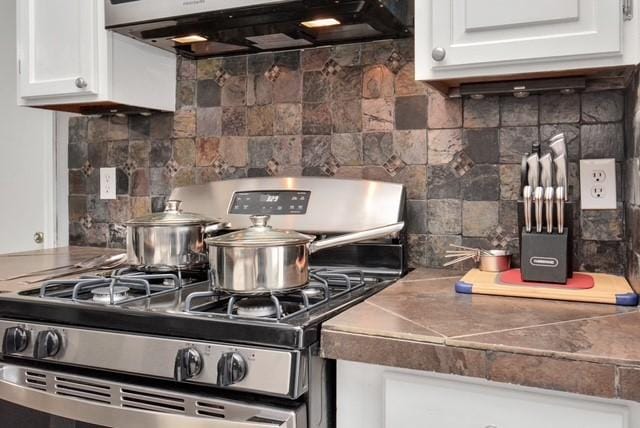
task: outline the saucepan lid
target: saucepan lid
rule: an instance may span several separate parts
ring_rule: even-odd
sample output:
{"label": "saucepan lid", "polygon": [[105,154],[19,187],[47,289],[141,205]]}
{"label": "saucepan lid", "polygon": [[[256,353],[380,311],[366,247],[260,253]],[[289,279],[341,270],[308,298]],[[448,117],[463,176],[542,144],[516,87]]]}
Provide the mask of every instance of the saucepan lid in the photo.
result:
{"label": "saucepan lid", "polygon": [[314,240],[316,236],[303,234],[295,231],[275,229],[268,225],[269,215],[251,215],[250,219],[253,225],[248,228],[234,232],[206,239],[206,243],[210,245],[228,247],[264,247],[305,244]]}
{"label": "saucepan lid", "polygon": [[132,219],[126,222],[127,225],[136,226],[134,225],[151,226],[167,226],[190,225],[201,225],[218,222],[217,221],[196,213],[183,212],[181,208],[181,201],[177,200],[169,200],[166,204],[164,212],[153,213]]}

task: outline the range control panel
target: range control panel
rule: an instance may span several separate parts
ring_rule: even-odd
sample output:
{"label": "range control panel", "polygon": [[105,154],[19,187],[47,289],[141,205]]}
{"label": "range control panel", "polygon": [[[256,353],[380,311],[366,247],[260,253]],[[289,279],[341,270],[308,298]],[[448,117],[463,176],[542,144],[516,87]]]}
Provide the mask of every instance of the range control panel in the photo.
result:
{"label": "range control panel", "polygon": [[311,191],[248,191],[234,193],[231,205],[229,209],[229,214],[246,214],[250,215],[255,214],[281,215],[302,214],[306,214]]}

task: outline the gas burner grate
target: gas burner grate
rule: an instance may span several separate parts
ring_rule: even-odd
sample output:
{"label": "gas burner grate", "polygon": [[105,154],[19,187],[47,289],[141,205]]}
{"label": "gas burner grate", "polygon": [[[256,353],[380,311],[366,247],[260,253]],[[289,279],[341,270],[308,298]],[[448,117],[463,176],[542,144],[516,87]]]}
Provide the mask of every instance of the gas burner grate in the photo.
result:
{"label": "gas burner grate", "polygon": [[[306,287],[285,293],[270,293],[252,296],[228,294],[220,290],[213,289],[208,291],[192,293],[186,298],[184,312],[195,315],[220,316],[235,319],[255,320],[271,322],[282,322],[309,311],[343,295],[365,286],[368,282],[378,282],[376,278],[367,278],[363,271],[355,269],[330,269],[325,268],[310,270],[310,276],[312,280]],[[251,300],[259,301],[261,307],[270,304],[271,310],[265,312],[264,316],[242,310],[242,306],[250,306],[247,302]],[[209,299],[206,303],[196,306],[195,302],[204,299]]]}
{"label": "gas burner grate", "polygon": [[51,280],[42,284],[39,295],[42,298],[50,298],[64,300],[70,300],[74,302],[91,303],[106,305],[119,305],[161,294],[177,291],[189,283],[189,280],[182,279],[182,272],[149,274],[123,269],[114,272],[110,277],[90,276],[67,280]]}

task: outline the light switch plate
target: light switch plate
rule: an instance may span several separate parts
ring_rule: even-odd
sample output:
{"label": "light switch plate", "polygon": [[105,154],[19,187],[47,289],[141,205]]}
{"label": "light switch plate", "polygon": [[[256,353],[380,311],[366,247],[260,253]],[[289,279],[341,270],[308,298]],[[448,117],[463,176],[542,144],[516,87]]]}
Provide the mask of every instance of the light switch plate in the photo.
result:
{"label": "light switch plate", "polygon": [[580,163],[581,209],[617,209],[615,159],[582,159]]}
{"label": "light switch plate", "polygon": [[100,199],[116,199],[116,168],[100,168]]}

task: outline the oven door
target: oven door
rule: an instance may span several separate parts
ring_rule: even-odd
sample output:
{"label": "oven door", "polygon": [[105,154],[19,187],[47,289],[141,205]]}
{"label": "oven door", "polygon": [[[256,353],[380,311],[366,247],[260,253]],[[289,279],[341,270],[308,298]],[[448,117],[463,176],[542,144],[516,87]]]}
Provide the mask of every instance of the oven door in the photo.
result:
{"label": "oven door", "polygon": [[9,419],[19,421],[16,426],[25,426],[25,421],[31,421],[30,428],[48,427],[60,418],[79,423],[71,426],[89,427],[223,428],[307,428],[306,408],[303,404],[284,409],[272,406],[217,398],[208,395],[183,394],[168,390],[108,381],[98,378],[73,375],[27,367],[0,363],[0,409],[5,423]]}

